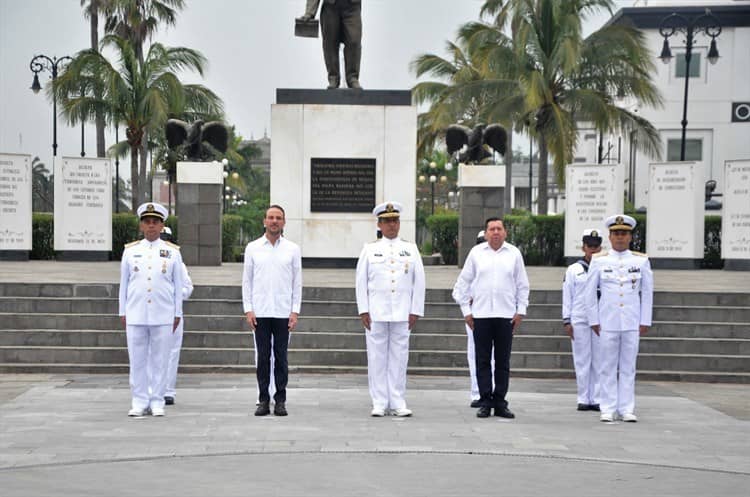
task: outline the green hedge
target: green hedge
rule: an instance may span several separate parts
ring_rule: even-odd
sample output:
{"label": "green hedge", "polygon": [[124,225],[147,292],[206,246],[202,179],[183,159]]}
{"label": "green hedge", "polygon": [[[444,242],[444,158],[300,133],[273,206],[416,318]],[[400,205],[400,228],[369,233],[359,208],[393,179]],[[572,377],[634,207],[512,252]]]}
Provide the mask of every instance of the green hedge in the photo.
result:
{"label": "green hedge", "polygon": [[[52,213],[34,213],[32,219],[32,251],[30,257],[35,260],[55,260],[54,241],[54,222]],[[113,214],[112,225],[112,245],[111,260],[121,260],[125,244],[140,238],[138,220],[135,215],[128,213]],[[243,218],[233,215],[223,215],[222,250],[222,261],[227,262],[235,262],[239,260],[238,252],[241,256],[243,247],[239,246],[240,230]],[[178,221],[177,216],[170,216],[165,224],[172,230],[174,238],[179,242]]]}
{"label": "green hedge", "polygon": [[508,241],[519,248],[524,257],[526,265],[557,266],[564,265],[564,216],[516,216],[510,215],[504,217],[504,224],[506,228]]}
{"label": "green hedge", "polygon": [[[546,216],[509,215],[504,217],[504,224],[508,233],[507,240],[518,247],[524,256],[527,265],[553,266],[565,266],[564,247],[564,215]],[[427,218],[427,225],[435,235],[435,249],[441,253],[446,264],[455,264],[457,254],[458,214],[437,214]],[[701,262],[701,268],[720,269],[724,266],[721,257],[721,216],[705,216],[704,258]],[[633,233],[632,250],[646,252],[646,230],[647,220],[645,214],[630,214],[636,219],[637,225]]]}
{"label": "green hedge", "polygon": [[434,243],[434,249],[438,251],[441,255],[444,263],[448,265],[453,265],[457,264],[458,258],[458,244],[457,239],[459,220],[458,214],[452,213],[443,213],[429,216],[426,220],[427,226],[433,235]]}

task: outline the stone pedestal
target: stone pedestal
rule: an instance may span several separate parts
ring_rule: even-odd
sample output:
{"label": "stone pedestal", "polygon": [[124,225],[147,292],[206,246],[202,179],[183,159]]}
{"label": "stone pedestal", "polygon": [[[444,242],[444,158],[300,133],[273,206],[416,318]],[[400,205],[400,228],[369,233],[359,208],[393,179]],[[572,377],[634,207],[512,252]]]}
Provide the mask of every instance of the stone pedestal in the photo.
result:
{"label": "stone pedestal", "polygon": [[750,199],[750,160],[733,160],[725,162],[725,189],[723,198],[724,206],[722,218],[722,242],[721,247],[722,257],[725,261],[724,268],[728,270],[735,270],[750,271]]}
{"label": "stone pedestal", "polygon": [[647,241],[647,250],[652,267],[659,269],[698,269],[704,256],[705,211],[704,206],[704,169],[702,164],[691,162],[650,163],[648,208],[646,237]]}
{"label": "stone pedestal", "polygon": [[304,266],[353,267],[364,244],[376,239],[376,220],[370,213],[376,204],[389,200],[403,203],[400,237],[414,241],[416,224],[416,163],[417,109],[412,104],[410,91],[278,89],[276,103],[272,106],[271,203],[281,205],[286,213],[285,236],[301,246]]}
{"label": "stone pedestal", "polygon": [[505,166],[487,165],[475,166],[459,165],[458,183],[460,194],[460,209],[458,243],[458,265],[462,268],[469,251],[475,245],[478,232],[484,229],[485,220],[491,217],[504,218],[503,195],[505,185]]}
{"label": "stone pedestal", "polygon": [[177,175],[178,193],[177,197],[178,239],[184,263],[188,266],[221,266],[222,246],[223,182],[223,167],[220,163],[180,162],[177,166]]}

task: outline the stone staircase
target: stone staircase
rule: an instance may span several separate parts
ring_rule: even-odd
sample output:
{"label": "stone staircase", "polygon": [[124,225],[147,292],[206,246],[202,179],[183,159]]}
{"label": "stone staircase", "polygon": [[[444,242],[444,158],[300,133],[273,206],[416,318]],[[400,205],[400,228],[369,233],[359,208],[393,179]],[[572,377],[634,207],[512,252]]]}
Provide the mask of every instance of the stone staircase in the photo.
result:
{"label": "stone staircase", "polygon": [[[126,373],[128,366],[125,336],[117,316],[117,284],[40,284],[0,283],[0,373]],[[727,382],[750,383],[750,293],[656,293],[653,329],[641,341],[638,369],[639,378],[653,380]],[[302,317],[290,343],[289,362],[291,371],[328,372],[366,372],[365,339],[356,311],[353,288],[304,288]],[[240,288],[224,286],[197,286],[190,300],[185,303],[186,327],[181,358],[181,372],[254,372],[253,341],[242,316]],[[573,371],[570,344],[560,325],[560,291],[532,291],[529,313],[514,341],[511,367],[513,377],[571,378]],[[420,320],[411,337],[409,374],[467,375],[464,325],[458,307],[452,302],[449,290],[427,290],[426,317]]]}

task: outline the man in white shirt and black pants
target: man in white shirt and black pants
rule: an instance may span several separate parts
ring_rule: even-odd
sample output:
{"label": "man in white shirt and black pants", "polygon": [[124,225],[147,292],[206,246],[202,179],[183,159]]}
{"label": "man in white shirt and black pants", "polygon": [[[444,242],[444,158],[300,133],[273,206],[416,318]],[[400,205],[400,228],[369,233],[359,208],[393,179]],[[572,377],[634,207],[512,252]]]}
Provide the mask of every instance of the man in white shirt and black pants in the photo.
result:
{"label": "man in white shirt and black pants", "polygon": [[300,247],[282,236],[285,220],[284,208],[274,204],[267,209],[264,219],[265,234],[247,245],[244,258],[243,285],[243,306],[247,322],[254,331],[258,357],[257,362],[257,377],[259,392],[259,403],[255,412],[256,417],[270,414],[270,398],[269,394],[271,349],[274,356],[274,375],[276,391],[274,395],[274,415],[286,416],[286,389],[288,378],[287,352],[290,332],[296,327],[301,305],[302,283]]}
{"label": "man in white shirt and black pants", "polygon": [[[514,414],[509,410],[506,398],[509,381],[510,359],[513,333],[520,325],[528,305],[529,284],[522,256],[518,249],[505,241],[507,235],[502,219],[490,217],[485,224],[485,238],[487,242],[477,245],[470,251],[453,290],[453,297],[460,306],[466,322],[473,331],[476,350],[476,373],[480,396],[477,417],[488,418],[493,407],[495,416],[514,418]],[[491,365],[493,346],[495,359],[494,392]]]}

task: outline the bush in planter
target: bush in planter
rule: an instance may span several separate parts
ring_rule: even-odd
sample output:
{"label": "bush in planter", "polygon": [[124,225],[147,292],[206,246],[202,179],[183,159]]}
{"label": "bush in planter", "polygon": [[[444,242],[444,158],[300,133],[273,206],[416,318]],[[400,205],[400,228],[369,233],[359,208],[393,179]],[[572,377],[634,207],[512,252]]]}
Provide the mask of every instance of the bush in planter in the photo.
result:
{"label": "bush in planter", "polygon": [[504,225],[508,234],[507,241],[519,248],[523,256],[526,265],[564,266],[564,216],[560,215],[550,216],[511,216],[504,217]]}
{"label": "bush in planter", "polygon": [[442,213],[432,215],[427,218],[427,225],[433,235],[435,245],[434,247],[441,255],[444,263],[448,265],[453,265],[457,264],[458,256],[458,241],[457,243],[459,218],[458,214],[454,213]]}

